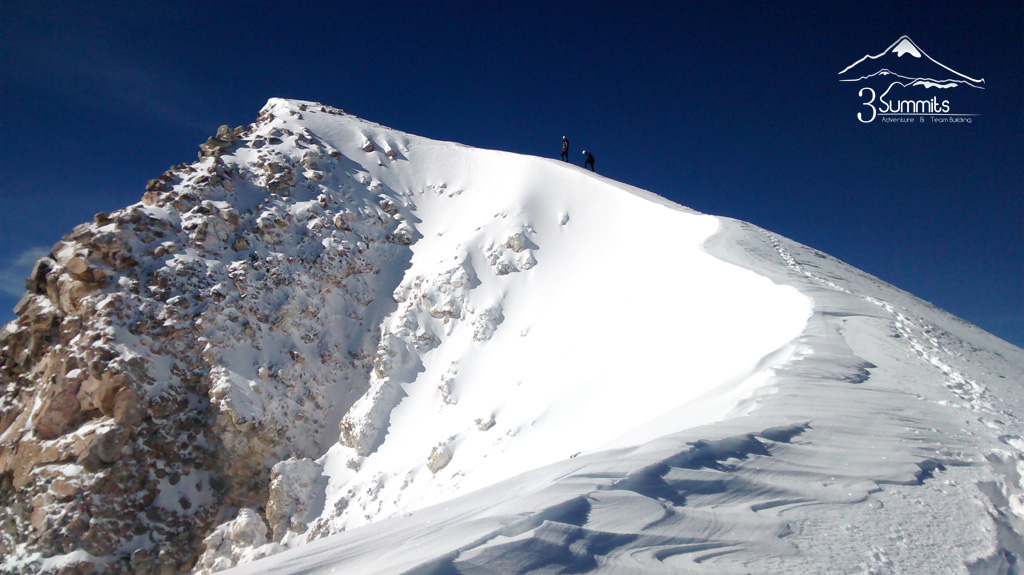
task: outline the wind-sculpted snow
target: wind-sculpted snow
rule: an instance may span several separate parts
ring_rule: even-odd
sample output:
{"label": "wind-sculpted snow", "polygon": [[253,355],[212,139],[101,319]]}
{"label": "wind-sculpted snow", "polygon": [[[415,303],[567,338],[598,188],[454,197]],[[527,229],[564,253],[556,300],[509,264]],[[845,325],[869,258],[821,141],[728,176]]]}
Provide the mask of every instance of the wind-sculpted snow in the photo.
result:
{"label": "wind-sculpted snow", "polygon": [[1024,556],[1024,427],[1019,420],[1024,352],[832,258],[747,224],[704,215],[560,162],[427,140],[373,124],[320,104],[273,99],[248,128],[222,128],[202,146],[200,162],[176,167],[149,183],[142,202],[77,227],[35,267],[16,320],[4,328],[0,425],[0,572],[214,572],[234,566],[244,573],[675,573],[838,572],[1012,573]]}
{"label": "wind-sculpted snow", "polygon": [[827,256],[742,223],[722,219],[722,228],[705,246],[709,252],[797,288],[814,301],[814,313],[781,361],[773,363],[732,417],[610,451],[599,451],[560,461],[459,498],[400,517],[347,532],[247,567],[247,573],[326,573],[339,569],[363,573],[900,573],[1013,573],[1021,558],[1022,506],[1021,377],[1022,351]]}

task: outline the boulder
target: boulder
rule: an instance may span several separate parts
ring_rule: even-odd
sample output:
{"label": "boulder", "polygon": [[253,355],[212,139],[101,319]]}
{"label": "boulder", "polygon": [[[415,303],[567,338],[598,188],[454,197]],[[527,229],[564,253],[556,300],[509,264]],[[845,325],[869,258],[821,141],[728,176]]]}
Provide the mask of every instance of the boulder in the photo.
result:
{"label": "boulder", "polygon": [[50,254],[51,258],[56,261],[59,265],[65,265],[68,260],[77,254],[76,250],[77,246],[72,242],[63,240],[59,240],[51,247]]}
{"label": "boulder", "polygon": [[166,182],[160,178],[156,178],[148,181],[145,187],[146,192],[162,192],[166,191]]}
{"label": "boulder", "polygon": [[427,467],[433,475],[437,473],[449,464],[453,457],[453,453],[447,445],[441,444],[433,448],[427,460]]}
{"label": "boulder", "polygon": [[32,302],[34,305],[29,306],[26,314],[29,321],[29,330],[33,335],[40,334],[47,334],[59,325],[59,319],[54,309],[48,305],[40,305],[48,302],[42,296],[33,296]]}
{"label": "boulder", "polygon": [[54,300],[61,312],[65,314],[77,314],[81,312],[81,303],[84,298],[97,290],[98,285],[91,282],[87,282],[67,277],[62,277],[60,281],[56,284],[56,291],[51,300]]}
{"label": "boulder", "polygon": [[37,260],[26,282],[26,288],[30,293],[37,294],[46,294],[47,274],[55,267],[55,262],[47,257]]}
{"label": "boulder", "polygon": [[100,233],[94,236],[89,243],[90,251],[104,259],[109,263],[115,263],[117,254],[126,253],[130,253],[132,249],[122,236],[117,233],[109,233]]}
{"label": "boulder", "polygon": [[100,378],[91,376],[83,382],[76,396],[83,411],[90,411],[96,409],[107,415],[113,415],[118,392],[125,388],[127,383],[127,376],[122,373],[113,374],[105,371]]}
{"label": "boulder", "polygon": [[200,145],[200,151],[199,156],[200,158],[211,157],[218,157],[222,151],[228,147],[228,144],[210,136],[207,141]]}
{"label": "boulder", "polygon": [[346,231],[350,231],[351,227],[344,217],[340,214],[336,214],[333,219],[333,223],[336,228]]}
{"label": "boulder", "polygon": [[251,246],[250,242],[244,237],[240,236],[233,241],[232,245],[232,249],[237,252],[248,250]]}
{"label": "boulder", "polygon": [[69,386],[55,388],[53,393],[44,399],[32,419],[36,434],[40,439],[52,439],[60,436],[73,427],[81,418],[82,414],[81,405],[76,395],[76,390]]}
{"label": "boulder", "polygon": [[69,273],[76,276],[79,276],[85,273],[90,268],[87,262],[82,256],[74,256],[68,260],[65,266]]}
{"label": "boulder", "polygon": [[393,217],[399,210],[398,206],[392,200],[388,198],[384,198],[379,201],[378,204],[384,212]]}
{"label": "boulder", "polygon": [[221,125],[218,129],[216,135],[210,138],[200,146],[199,158],[212,157],[217,158],[222,152],[233,144],[235,140],[235,131],[227,125]]}
{"label": "boulder", "polygon": [[141,200],[144,205],[149,206],[158,205],[160,201],[161,197],[161,192],[156,190],[151,190],[145,192]]}
{"label": "boulder", "polygon": [[528,241],[524,233],[520,231],[517,231],[509,236],[506,241],[505,246],[514,252],[519,253],[523,251]]}
{"label": "boulder", "polygon": [[219,216],[224,222],[230,232],[235,232],[239,228],[240,218],[238,211],[232,208],[224,209],[218,211]]}
{"label": "boulder", "polygon": [[229,144],[234,142],[236,136],[235,131],[230,126],[226,125],[219,126],[215,137],[219,140],[225,142]]}
{"label": "boulder", "polygon": [[128,430],[120,426],[115,426],[90,436],[87,440],[87,450],[78,460],[84,464],[88,459],[93,458],[103,463],[112,463],[119,458],[122,450],[128,442],[130,435]]}
{"label": "boulder", "polygon": [[145,413],[145,409],[142,400],[137,392],[129,387],[125,387],[118,390],[114,397],[113,417],[116,422],[122,425],[130,427],[134,427],[141,423]]}
{"label": "boulder", "polygon": [[77,492],[77,487],[65,479],[59,477],[50,483],[49,490],[60,500],[67,500],[72,498]]}
{"label": "boulder", "polygon": [[411,245],[414,239],[415,230],[410,225],[405,222],[401,222],[391,237],[395,240],[394,241],[402,245]]}
{"label": "boulder", "polygon": [[273,541],[281,541],[288,530],[303,531],[306,524],[308,512],[316,499],[315,492],[322,477],[323,469],[319,464],[307,458],[291,458],[274,465],[272,469],[269,495],[266,507],[266,520],[270,527]]}
{"label": "boulder", "polygon": [[32,291],[29,291],[22,295],[20,299],[13,309],[14,315],[22,315],[30,306],[34,302],[36,297]]}

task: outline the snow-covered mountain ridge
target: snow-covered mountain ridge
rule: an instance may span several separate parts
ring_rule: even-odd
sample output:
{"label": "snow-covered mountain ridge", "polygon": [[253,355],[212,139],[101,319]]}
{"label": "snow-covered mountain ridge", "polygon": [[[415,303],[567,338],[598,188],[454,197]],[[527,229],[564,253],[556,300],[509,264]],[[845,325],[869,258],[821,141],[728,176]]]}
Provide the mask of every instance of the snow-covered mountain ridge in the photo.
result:
{"label": "snow-covered mountain ridge", "polygon": [[[273,99],[249,128],[223,129],[203,145],[199,163],[173,168],[149,184],[142,202],[81,225],[36,266],[14,322],[4,328],[0,442],[1,572],[210,572],[292,548],[244,570],[322,572],[708,572],[1011,572],[1021,551],[1024,429],[1019,420],[1024,352],[822,254],[740,222],[698,214],[650,194],[559,162],[432,141],[372,124],[318,103]],[[907,525],[915,515],[931,518],[925,528]]]}

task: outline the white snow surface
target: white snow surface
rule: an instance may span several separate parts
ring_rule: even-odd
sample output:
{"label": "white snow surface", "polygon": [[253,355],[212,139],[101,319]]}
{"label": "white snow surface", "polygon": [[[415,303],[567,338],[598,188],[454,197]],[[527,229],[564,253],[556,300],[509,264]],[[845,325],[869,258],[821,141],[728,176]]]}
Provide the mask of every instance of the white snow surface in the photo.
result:
{"label": "white snow surface", "polygon": [[[276,99],[269,101],[278,128],[311,135],[340,153],[339,167],[387,202],[398,200],[396,234],[407,234],[410,252],[381,273],[398,277],[369,391],[340,419],[347,444],[333,444],[317,461],[275,466],[276,480],[294,493],[292,531],[270,544],[264,530],[231,544],[230,564],[293,548],[237,568],[236,573],[1012,573],[1024,555],[1024,426],[1021,421],[1023,351],[824,254],[742,222],[702,215],[652,194],[555,160],[491,151],[416,137],[354,118],[320,112],[318,104]],[[253,523],[252,511],[241,510],[238,524],[224,524],[220,538]],[[239,411],[248,399],[240,385],[231,388]],[[324,435],[335,434],[337,420],[325,424]]]}
{"label": "white snow surface", "polygon": [[916,58],[921,58],[920,52],[909,38],[903,37],[892,51],[901,57],[905,54],[908,54]]}

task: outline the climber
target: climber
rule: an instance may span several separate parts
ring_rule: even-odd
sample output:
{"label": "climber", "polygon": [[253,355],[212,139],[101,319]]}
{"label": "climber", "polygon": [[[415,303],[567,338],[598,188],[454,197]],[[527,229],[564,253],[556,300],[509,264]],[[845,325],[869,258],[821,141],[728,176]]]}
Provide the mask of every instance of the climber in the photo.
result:
{"label": "climber", "polygon": [[591,171],[595,171],[594,166],[594,156],[585,150],[581,153],[586,157],[583,167],[585,168],[589,166]]}
{"label": "climber", "polygon": [[569,142],[566,136],[563,136],[562,148],[561,159],[563,161],[568,162],[568,158]]}

